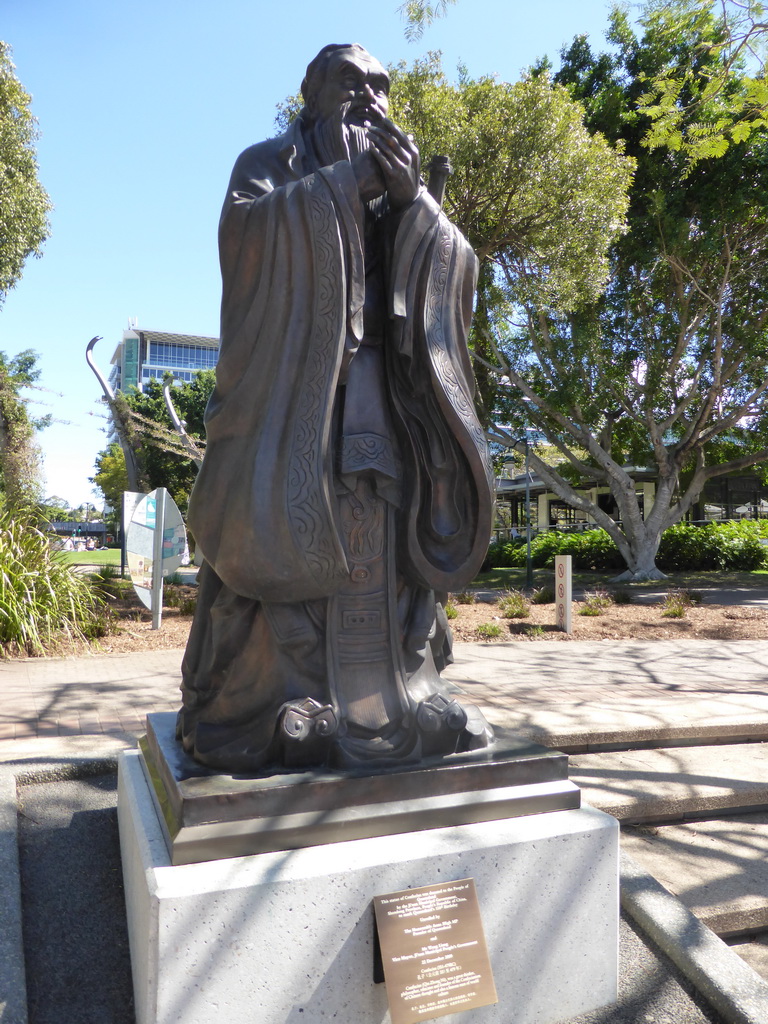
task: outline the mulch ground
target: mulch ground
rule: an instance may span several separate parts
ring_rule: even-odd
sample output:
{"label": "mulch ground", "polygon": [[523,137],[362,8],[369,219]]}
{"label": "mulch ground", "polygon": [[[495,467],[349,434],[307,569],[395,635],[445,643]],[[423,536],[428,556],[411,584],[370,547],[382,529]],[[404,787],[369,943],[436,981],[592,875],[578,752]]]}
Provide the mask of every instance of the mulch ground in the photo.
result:
{"label": "mulch ground", "polygon": [[[596,616],[579,615],[583,602],[573,602],[572,633],[567,635],[555,627],[555,605],[532,605],[525,618],[506,618],[499,603],[476,602],[469,604],[453,603],[458,615],[451,622],[454,639],[460,642],[568,642],[574,640],[666,640],[698,638],[719,640],[768,639],[768,608],[717,604],[709,595],[703,603],[687,608],[681,618],[666,617],[663,603],[611,605]],[[192,620],[189,607],[196,594],[196,587],[174,587],[171,596],[174,606],[164,608],[160,630],[153,630],[150,614],[133,595],[110,603],[114,614],[113,632],[90,644],[64,641],[48,650],[49,655],[78,655],[90,653],[125,653],[185,647]]]}

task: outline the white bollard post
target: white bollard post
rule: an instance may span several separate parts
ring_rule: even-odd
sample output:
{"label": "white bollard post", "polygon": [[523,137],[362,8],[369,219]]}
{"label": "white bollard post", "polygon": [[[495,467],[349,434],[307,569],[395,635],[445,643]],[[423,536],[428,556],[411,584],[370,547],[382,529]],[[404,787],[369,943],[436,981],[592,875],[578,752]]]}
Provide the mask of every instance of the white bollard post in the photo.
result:
{"label": "white bollard post", "polygon": [[556,611],[556,626],[568,634],[572,633],[572,555],[555,555],[555,589]]}

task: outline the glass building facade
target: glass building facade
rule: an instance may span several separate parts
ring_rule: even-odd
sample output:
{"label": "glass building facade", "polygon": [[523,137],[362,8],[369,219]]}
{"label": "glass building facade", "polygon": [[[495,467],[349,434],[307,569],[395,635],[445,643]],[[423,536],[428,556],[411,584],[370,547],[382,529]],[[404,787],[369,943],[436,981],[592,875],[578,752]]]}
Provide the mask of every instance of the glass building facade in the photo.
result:
{"label": "glass building facade", "polygon": [[142,390],[144,385],[153,378],[162,379],[169,371],[177,381],[191,381],[196,371],[215,368],[218,358],[219,342],[217,338],[176,334],[134,328],[124,332],[111,360],[110,382],[114,390],[128,391],[132,387]]}

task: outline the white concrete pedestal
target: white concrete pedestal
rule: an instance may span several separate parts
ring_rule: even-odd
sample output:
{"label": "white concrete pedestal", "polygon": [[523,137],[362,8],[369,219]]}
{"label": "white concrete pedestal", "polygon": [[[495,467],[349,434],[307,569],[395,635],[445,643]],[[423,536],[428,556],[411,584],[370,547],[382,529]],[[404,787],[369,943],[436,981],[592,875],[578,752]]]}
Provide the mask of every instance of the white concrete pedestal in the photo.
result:
{"label": "white concrete pedestal", "polygon": [[614,819],[589,807],[502,820],[175,867],[171,865],[137,752],[121,755],[118,811],[138,1024],[318,1024],[327,1020],[352,1024],[389,1024],[385,985],[373,983],[373,896],[472,876],[475,882],[499,999],[498,1004],[444,1017],[455,1024],[554,1024],[616,1000],[618,936],[618,826]]}

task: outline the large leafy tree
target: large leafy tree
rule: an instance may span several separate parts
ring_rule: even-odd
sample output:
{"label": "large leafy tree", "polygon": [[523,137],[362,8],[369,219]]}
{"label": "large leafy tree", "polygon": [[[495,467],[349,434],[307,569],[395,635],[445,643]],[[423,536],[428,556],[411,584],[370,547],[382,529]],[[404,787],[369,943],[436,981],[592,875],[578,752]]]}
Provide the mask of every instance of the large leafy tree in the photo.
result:
{"label": "large leafy tree", "polygon": [[29,109],[30,97],[16,77],[9,46],[0,40],[0,305],[7,293],[19,280],[26,259],[31,255],[40,255],[42,246],[48,234],[48,216],[50,201],[39,181],[34,147],[37,136],[37,124]]}
{"label": "large leafy tree", "polygon": [[[723,155],[730,146],[748,140],[754,132],[761,133],[768,127],[768,79],[766,75],[766,47],[768,43],[768,13],[762,0],[652,0],[641,23],[654,26],[655,32],[666,41],[665,60],[646,79],[646,88],[638,98],[638,106],[650,119],[644,143],[653,149],[658,146],[683,152],[692,166],[700,160]],[[699,38],[697,60],[691,63],[689,54],[675,46],[681,27]]]}
{"label": "large leafy tree", "polygon": [[[628,578],[656,577],[655,556],[663,530],[683,518],[710,478],[768,460],[768,448],[759,428],[768,390],[768,211],[768,136],[759,130],[718,157],[690,165],[686,153],[643,146],[649,120],[637,108],[647,82],[672,59],[686,61],[693,77],[708,81],[721,69],[723,54],[709,43],[717,37],[718,25],[681,19],[674,37],[666,21],[650,12],[641,37],[636,36],[622,12],[614,12],[610,37],[617,50],[612,54],[594,54],[582,36],[565,53],[556,79],[586,106],[588,127],[624,144],[638,162],[629,211],[629,231],[612,246],[610,281],[602,299],[564,312],[527,301],[516,303],[498,335],[497,356],[514,393],[507,395],[507,418],[515,431],[526,422],[542,429],[561,455],[561,466],[554,468],[532,453],[533,466],[558,496],[588,513],[611,534],[628,562]],[[574,486],[586,478],[608,486],[618,509],[621,527]],[[628,466],[655,466],[658,487],[652,508],[642,508]],[[516,397],[528,399],[524,411]]]}
{"label": "large leafy tree", "polygon": [[404,63],[391,69],[392,118],[414,135],[426,166],[434,155],[448,156],[454,170],[447,181],[444,203],[447,214],[471,242],[480,262],[477,304],[472,336],[480,394],[489,420],[494,410],[496,381],[487,371],[490,343],[506,310],[524,305],[571,310],[598,296],[608,275],[607,250],[623,230],[633,163],[599,134],[588,132],[583,123],[584,108],[570,97],[565,86],[553,84],[544,76],[531,76],[512,84],[488,76],[473,80],[460,68],[457,83],[450,82],[441,68],[439,55],[432,54],[408,67]]}
{"label": "large leafy tree", "polygon": [[[608,276],[607,250],[624,229],[633,162],[620,148],[585,127],[583,107],[564,86],[551,83],[542,73],[512,84],[488,75],[473,80],[462,67],[454,82],[443,72],[440,53],[431,53],[409,66],[404,62],[390,68],[390,117],[413,136],[420,150],[423,176],[429,180],[432,157],[447,157],[453,170],[445,183],[444,210],[472,244],[480,263],[477,303],[471,342],[478,357],[476,372],[487,420],[493,416],[497,383],[491,368],[491,340],[503,313],[516,303],[537,302],[544,308],[572,309],[598,296]],[[277,125],[283,131],[301,107],[300,97],[294,95],[278,107]]]}
{"label": "large leafy tree", "polygon": [[29,349],[11,357],[0,351],[0,495],[7,506],[14,509],[33,504],[40,496],[40,463],[39,450],[35,440],[35,430],[48,426],[51,417],[35,418],[30,417],[24,390],[34,385],[41,372],[36,366],[37,354]]}
{"label": "large leafy tree", "polygon": [[105,449],[98,453],[95,462],[95,475],[89,479],[101,492],[103,496],[105,509],[105,516],[115,529],[122,506],[122,496],[124,491],[130,490],[125,462],[125,456],[121,447],[117,441],[113,441]]}
{"label": "large leafy tree", "polygon": [[[768,11],[764,0],[648,0],[645,11],[655,19],[657,28],[668,37],[666,60],[644,79],[645,88],[637,99],[638,107],[649,115],[643,143],[651,148],[661,146],[683,152],[691,166],[702,159],[723,154],[731,144],[743,141],[768,125],[768,78],[766,74],[766,57],[768,50]],[[682,20],[695,31],[708,23],[717,22],[717,33],[701,40],[700,49],[720,58],[716,63],[710,63],[706,77],[695,74],[685,53],[678,52],[674,44]],[[455,0],[408,0],[397,9],[405,21],[405,35],[408,40],[419,40],[428,26],[444,15]],[[735,69],[741,72],[735,79],[732,73]]]}

